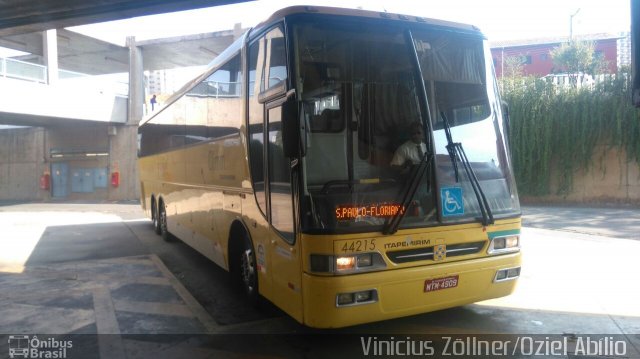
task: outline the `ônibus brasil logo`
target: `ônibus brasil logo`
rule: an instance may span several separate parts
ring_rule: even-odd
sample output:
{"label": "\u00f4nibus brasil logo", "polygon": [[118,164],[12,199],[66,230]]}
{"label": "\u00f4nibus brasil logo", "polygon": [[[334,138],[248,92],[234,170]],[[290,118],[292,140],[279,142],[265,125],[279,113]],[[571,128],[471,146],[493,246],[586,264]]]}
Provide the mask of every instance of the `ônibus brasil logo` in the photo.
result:
{"label": "\u00f4nibus brasil logo", "polygon": [[9,348],[9,358],[67,358],[67,350],[73,347],[72,341],[68,340],[58,340],[54,338],[40,339],[36,336],[31,337],[27,335],[10,335],[8,340]]}

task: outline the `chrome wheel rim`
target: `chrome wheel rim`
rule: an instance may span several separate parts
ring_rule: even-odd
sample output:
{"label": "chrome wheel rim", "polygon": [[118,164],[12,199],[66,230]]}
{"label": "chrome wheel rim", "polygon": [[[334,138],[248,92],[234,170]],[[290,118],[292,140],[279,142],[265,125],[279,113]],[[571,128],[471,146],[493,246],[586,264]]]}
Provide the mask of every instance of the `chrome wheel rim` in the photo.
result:
{"label": "chrome wheel rim", "polygon": [[255,285],[256,277],[253,256],[253,252],[251,249],[247,249],[242,253],[241,262],[241,272],[242,278],[245,288],[248,293],[252,293],[255,289]]}
{"label": "chrome wheel rim", "polygon": [[160,222],[160,228],[162,233],[165,233],[167,230],[166,219],[166,215],[165,211],[161,211],[159,220]]}

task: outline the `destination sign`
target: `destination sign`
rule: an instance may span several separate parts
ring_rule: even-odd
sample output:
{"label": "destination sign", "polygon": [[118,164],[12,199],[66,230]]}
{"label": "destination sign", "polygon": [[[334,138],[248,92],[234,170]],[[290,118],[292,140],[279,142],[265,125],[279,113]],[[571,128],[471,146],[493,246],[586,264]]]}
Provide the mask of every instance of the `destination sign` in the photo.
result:
{"label": "destination sign", "polygon": [[381,218],[394,216],[399,213],[404,213],[405,208],[399,204],[392,204],[387,203],[383,204],[374,204],[365,206],[345,205],[338,205],[335,210],[336,219],[341,220],[351,220],[360,217],[376,217]]}

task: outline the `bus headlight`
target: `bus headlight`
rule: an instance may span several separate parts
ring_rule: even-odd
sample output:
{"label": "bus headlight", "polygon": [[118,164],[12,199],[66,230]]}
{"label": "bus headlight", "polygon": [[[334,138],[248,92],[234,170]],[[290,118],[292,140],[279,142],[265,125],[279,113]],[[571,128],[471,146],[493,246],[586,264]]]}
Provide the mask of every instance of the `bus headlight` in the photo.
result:
{"label": "bus headlight", "polygon": [[336,260],[336,268],[338,271],[345,270],[355,269],[356,267],[356,257],[337,257]]}
{"label": "bus headlight", "polygon": [[519,235],[511,235],[507,236],[496,237],[491,240],[487,253],[491,255],[505,253],[516,252],[520,250],[520,246]]}
{"label": "bus headlight", "polygon": [[310,271],[316,273],[345,274],[375,270],[385,268],[386,265],[380,253],[362,253],[354,255],[344,256],[321,255],[313,254],[310,257]]}

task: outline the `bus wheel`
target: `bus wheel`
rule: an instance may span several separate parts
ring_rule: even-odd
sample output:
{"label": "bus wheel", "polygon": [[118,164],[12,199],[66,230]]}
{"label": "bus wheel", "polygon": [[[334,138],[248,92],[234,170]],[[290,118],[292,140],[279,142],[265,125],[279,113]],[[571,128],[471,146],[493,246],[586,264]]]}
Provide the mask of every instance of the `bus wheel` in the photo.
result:
{"label": "bus wheel", "polygon": [[251,303],[256,305],[258,302],[258,282],[256,260],[254,251],[250,239],[245,235],[243,239],[243,248],[240,254],[240,274],[244,291]]}
{"label": "bus wheel", "polygon": [[151,212],[152,219],[154,230],[155,233],[159,235],[162,233],[160,224],[158,211],[157,206],[155,201],[156,200],[152,201]]}
{"label": "bus wheel", "polygon": [[162,237],[165,241],[169,242],[173,241],[173,237],[169,231],[168,232],[167,223],[166,211],[163,204],[161,203],[159,207],[158,215],[159,219],[158,220],[160,229],[160,233]]}

